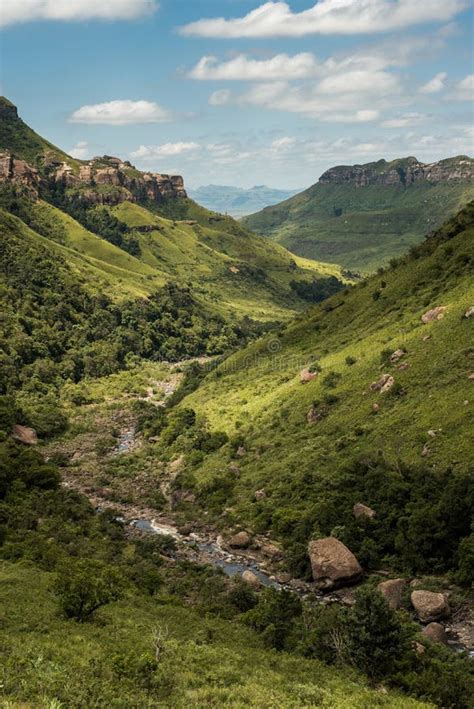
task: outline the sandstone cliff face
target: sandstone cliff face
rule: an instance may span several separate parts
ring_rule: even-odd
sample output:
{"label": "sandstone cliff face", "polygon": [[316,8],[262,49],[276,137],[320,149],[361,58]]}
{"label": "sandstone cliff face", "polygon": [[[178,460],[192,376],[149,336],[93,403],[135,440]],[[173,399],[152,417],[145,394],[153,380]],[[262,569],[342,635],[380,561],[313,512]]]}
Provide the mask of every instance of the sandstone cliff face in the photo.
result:
{"label": "sandstone cliff face", "polygon": [[405,187],[424,180],[431,183],[457,181],[471,181],[474,177],[474,160],[466,156],[457,157],[429,164],[423,164],[414,157],[410,157],[402,160],[396,160],[390,163],[383,160],[365,165],[341,166],[331,168],[322,175],[319,182],[323,184],[352,184],[356,187],[363,187],[371,185]]}
{"label": "sandstone cliff face", "polygon": [[37,170],[31,166],[25,161],[13,158],[9,153],[0,153],[0,182],[9,181],[16,185],[28,188],[32,195],[37,197],[40,183],[40,177]]}

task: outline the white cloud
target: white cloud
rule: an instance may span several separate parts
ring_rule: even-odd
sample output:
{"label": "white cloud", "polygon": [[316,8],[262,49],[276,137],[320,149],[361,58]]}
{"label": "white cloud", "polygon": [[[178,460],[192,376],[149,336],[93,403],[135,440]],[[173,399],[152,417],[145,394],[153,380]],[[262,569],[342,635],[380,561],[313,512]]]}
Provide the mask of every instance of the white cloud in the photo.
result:
{"label": "white cloud", "polygon": [[296,138],[292,137],[284,136],[284,137],[273,140],[270,147],[272,151],[277,153],[284,152],[290,150],[294,147],[297,142]]}
{"label": "white cloud", "polygon": [[75,123],[118,125],[149,123],[157,123],[169,121],[171,117],[169,113],[156,103],[142,100],[138,101],[126,100],[116,100],[114,101],[91,105],[86,105],[73,112],[69,119],[70,122]]}
{"label": "white cloud", "polygon": [[425,94],[439,93],[444,88],[445,84],[445,80],[447,76],[447,72],[441,72],[436,74],[432,79],[425,84],[419,89],[420,93]]}
{"label": "white cloud", "polygon": [[383,71],[358,70],[343,72],[326,78],[321,81],[317,88],[318,92],[324,94],[338,94],[352,92],[377,93],[386,93],[398,88],[398,80],[396,76]]}
{"label": "white cloud", "polygon": [[223,89],[213,92],[209,98],[209,104],[213,106],[223,106],[231,103],[232,93],[229,89]]}
{"label": "white cloud", "polygon": [[74,147],[74,148],[69,151],[71,157],[82,160],[83,159],[87,159],[90,154],[89,144],[85,141],[79,141]]}
{"label": "white cloud", "polygon": [[202,148],[199,144],[192,142],[178,142],[176,143],[169,143],[158,145],[141,146],[130,154],[132,158],[144,160],[153,160],[156,158],[178,156],[187,153],[193,152]]}
{"label": "white cloud", "polygon": [[384,127],[389,128],[401,128],[416,125],[421,123],[426,120],[426,116],[423,114],[414,112],[401,115],[395,118],[385,120],[380,124]]}
{"label": "white cloud", "polygon": [[232,19],[219,18],[198,20],[181,28],[181,33],[187,35],[220,38],[247,38],[284,36],[299,37],[310,34],[355,34],[391,31],[426,22],[445,22],[450,20],[467,5],[467,0],[425,0],[416,2],[412,0],[319,0],[314,6],[301,12],[293,12],[287,2],[279,1],[267,1],[243,17]]}
{"label": "white cloud", "polygon": [[158,3],[154,0],[104,0],[100,3],[100,0],[2,0],[0,4],[0,26],[5,26],[13,24],[41,20],[48,20],[77,21],[93,19],[104,20],[129,20],[150,14],[158,8]]}
{"label": "white cloud", "polygon": [[189,78],[200,80],[249,80],[264,81],[280,79],[298,79],[310,77],[316,73],[318,64],[313,54],[309,53],[302,53],[291,56],[284,54],[279,54],[269,59],[260,60],[250,58],[245,55],[240,55],[221,64],[215,56],[204,56],[188,74]]}
{"label": "white cloud", "polygon": [[455,85],[454,93],[452,97],[458,100],[462,100],[471,101],[474,99],[474,74],[470,74],[460,81]]}

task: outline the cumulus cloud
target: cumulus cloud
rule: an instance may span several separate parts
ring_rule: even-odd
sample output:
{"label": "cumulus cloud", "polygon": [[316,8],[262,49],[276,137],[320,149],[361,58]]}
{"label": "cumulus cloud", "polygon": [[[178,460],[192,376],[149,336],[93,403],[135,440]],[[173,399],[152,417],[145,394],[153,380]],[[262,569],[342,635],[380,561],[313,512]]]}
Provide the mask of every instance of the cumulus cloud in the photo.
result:
{"label": "cumulus cloud", "polygon": [[458,100],[462,100],[471,101],[474,99],[474,74],[470,74],[460,81],[457,82],[452,97]]}
{"label": "cumulus cloud", "polygon": [[213,92],[209,98],[209,104],[213,106],[224,106],[230,103],[232,96],[232,92],[228,89],[224,89]]}
{"label": "cumulus cloud", "polygon": [[264,81],[280,79],[300,79],[312,76],[316,73],[318,64],[313,54],[309,53],[300,53],[293,56],[285,54],[278,54],[271,58],[262,60],[252,59],[245,55],[240,55],[224,62],[219,63],[218,59],[214,56],[203,56],[193,69],[189,73],[187,77],[198,80],[239,80]]}
{"label": "cumulus cloud", "polygon": [[105,20],[129,20],[150,14],[158,8],[157,0],[117,0],[100,2],[96,0],[2,0],[0,7],[0,26],[5,26],[13,24],[42,20],[79,21],[92,19]]}
{"label": "cumulus cloud", "polygon": [[144,160],[153,160],[156,158],[178,156],[187,153],[193,152],[200,149],[200,145],[194,142],[178,142],[176,143],[167,143],[159,145],[142,145],[130,154],[132,158]]}
{"label": "cumulus cloud", "polygon": [[389,128],[402,128],[419,124],[426,120],[426,116],[423,114],[415,112],[407,113],[394,118],[385,120],[380,124],[384,127]]}
{"label": "cumulus cloud", "polygon": [[170,113],[154,102],[141,100],[137,101],[127,100],[116,100],[103,103],[83,106],[72,113],[68,121],[74,123],[96,124],[117,125],[122,125],[148,123],[157,123],[169,121],[171,117]]}
{"label": "cumulus cloud", "polygon": [[438,93],[444,88],[445,84],[445,80],[447,76],[447,72],[441,72],[436,74],[432,79],[422,86],[420,87],[419,91],[423,94],[427,94]]}
{"label": "cumulus cloud", "polygon": [[411,0],[319,0],[314,6],[301,12],[293,12],[288,2],[276,1],[266,2],[243,17],[231,19],[220,18],[199,20],[182,27],[180,31],[184,35],[219,38],[296,37],[312,34],[340,34],[345,35],[366,33],[385,32],[428,22],[445,22],[450,20],[467,5],[467,0],[425,0],[418,2]]}
{"label": "cumulus cloud", "polygon": [[89,144],[85,141],[79,141],[69,152],[71,157],[82,160],[88,158],[90,153]]}

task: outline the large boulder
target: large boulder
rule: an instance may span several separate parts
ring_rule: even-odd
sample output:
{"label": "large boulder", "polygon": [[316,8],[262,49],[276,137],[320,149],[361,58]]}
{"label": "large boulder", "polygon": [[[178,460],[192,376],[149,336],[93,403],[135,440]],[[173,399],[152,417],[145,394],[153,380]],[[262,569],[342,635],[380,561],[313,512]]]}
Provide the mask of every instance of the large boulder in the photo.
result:
{"label": "large boulder", "polygon": [[309,368],[304,368],[300,373],[300,382],[303,384],[307,383],[311,381],[317,377],[317,373],[315,372],[311,372]]}
{"label": "large boulder", "polygon": [[387,601],[388,605],[394,610],[400,609],[402,605],[403,593],[406,587],[406,581],[401,578],[396,579],[391,579],[378,584],[377,588]]}
{"label": "large boulder", "polygon": [[376,511],[360,502],[353,505],[353,513],[356,518],[364,517],[372,519],[376,516]]}
{"label": "large boulder", "polygon": [[242,574],[242,580],[252,588],[257,591],[261,586],[261,582],[255,573],[247,569]]}
{"label": "large boulder", "polygon": [[429,623],[449,616],[450,611],[448,602],[444,594],[423,590],[416,590],[411,593],[411,602],[420,620],[425,623]]}
{"label": "large boulder", "polygon": [[230,548],[247,548],[251,542],[251,538],[249,534],[245,531],[241,531],[230,538],[229,543]]}
{"label": "large boulder", "polygon": [[38,442],[37,434],[35,429],[26,426],[15,424],[12,430],[12,437],[17,441],[26,445],[36,445]]}
{"label": "large boulder", "polygon": [[328,590],[355,583],[362,577],[362,569],[355,556],[344,544],[334,537],[323,538],[309,542],[308,551],[312,569],[313,578],[318,588]]}
{"label": "large boulder", "polygon": [[428,311],[422,315],[422,322],[425,324],[443,319],[445,312],[448,308],[445,306],[438,306]]}
{"label": "large boulder", "polygon": [[435,622],[431,622],[424,628],[422,632],[422,636],[427,639],[434,643],[438,643],[448,645],[448,639],[444,627],[439,623]]}

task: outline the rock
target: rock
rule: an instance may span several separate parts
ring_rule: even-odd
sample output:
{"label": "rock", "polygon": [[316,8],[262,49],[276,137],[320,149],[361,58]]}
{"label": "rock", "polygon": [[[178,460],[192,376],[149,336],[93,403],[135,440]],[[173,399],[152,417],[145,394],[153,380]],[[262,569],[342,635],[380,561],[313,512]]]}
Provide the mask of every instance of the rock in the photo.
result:
{"label": "rock", "polygon": [[270,543],[264,543],[260,545],[260,550],[263,555],[268,558],[274,562],[283,560],[283,553],[281,549],[274,544]]}
{"label": "rock", "polygon": [[190,523],[186,523],[179,527],[178,526],[178,531],[181,535],[185,536],[189,536],[191,533],[193,529],[192,525]]}
{"label": "rock", "polygon": [[229,543],[230,548],[246,548],[251,544],[251,539],[248,533],[244,531],[241,531],[230,538]]}
{"label": "rock", "polygon": [[380,407],[378,403],[373,403],[372,407],[372,411],[375,413],[378,413],[380,409]]}
{"label": "rock", "polygon": [[426,341],[430,340],[432,336],[430,335],[426,335],[422,337],[422,341],[426,342]]}
{"label": "rock", "polygon": [[316,372],[311,372],[308,368],[304,368],[300,373],[300,382],[303,384],[307,383],[311,381],[316,378],[317,374]]}
{"label": "rock", "polygon": [[327,415],[327,410],[324,408],[318,408],[312,405],[307,414],[307,421],[310,425],[318,422],[324,419]]}
{"label": "rock", "polygon": [[411,593],[411,602],[420,620],[425,623],[429,623],[440,619],[449,616],[450,611],[448,603],[445,597],[442,593],[438,593],[424,590],[416,590]]}
{"label": "rock", "polygon": [[238,476],[240,473],[240,466],[235,462],[231,462],[228,467],[229,471],[230,472],[235,475]]}
{"label": "rock", "polygon": [[0,182],[7,181],[19,186],[26,187],[31,195],[34,199],[38,199],[38,191],[41,183],[41,179],[37,170],[26,162],[13,157],[9,152],[2,152],[0,155]]}
{"label": "rock", "polygon": [[247,452],[244,446],[239,446],[236,452],[236,455],[239,457],[243,457],[245,456]]}
{"label": "rock", "polygon": [[364,517],[372,519],[376,516],[376,512],[372,509],[362,503],[356,503],[353,507],[353,513],[356,518]]}
{"label": "rock", "polygon": [[390,390],[393,386],[395,382],[394,377],[388,374],[383,374],[378,381],[374,382],[369,386],[372,391],[379,391],[380,393],[384,393]]}
{"label": "rock", "polygon": [[438,306],[428,311],[422,315],[422,322],[426,324],[430,322],[437,321],[441,320],[444,316],[445,311],[447,310],[447,306]]}
{"label": "rock", "polygon": [[423,457],[427,457],[431,454],[431,450],[429,446],[426,444],[425,444],[421,452],[421,456]]}
{"label": "rock", "polygon": [[254,572],[249,570],[245,570],[242,574],[242,580],[251,587],[255,590],[259,589],[261,586],[261,582]]}
{"label": "rock", "polygon": [[224,539],[222,535],[218,535],[216,539],[216,543],[218,547],[222,547],[224,544]]}
{"label": "rock", "polygon": [[267,497],[266,491],[264,489],[261,489],[254,492],[254,498],[256,501],[260,501],[266,499]]}
{"label": "rock", "polygon": [[288,584],[291,580],[292,578],[290,573],[284,572],[285,573],[278,574],[276,577],[276,581],[281,584]]}
{"label": "rock", "polygon": [[362,577],[362,569],[355,556],[344,544],[334,537],[327,537],[327,538],[311,541],[308,547],[308,552],[312,568],[313,578],[318,588],[324,589],[328,590],[357,582]]}
{"label": "rock", "polygon": [[424,654],[426,650],[424,646],[420,643],[415,641],[413,643],[413,647],[417,655],[422,655]]}
{"label": "rock", "polygon": [[471,372],[468,376],[468,380],[474,380],[474,371],[472,374]]}
{"label": "rock", "polygon": [[378,584],[377,588],[387,600],[389,606],[394,610],[401,608],[402,604],[403,593],[407,585],[404,579],[399,578],[397,579],[392,579],[384,581]]}
{"label": "rock", "polygon": [[430,622],[422,631],[422,636],[427,639],[434,643],[438,643],[448,645],[448,639],[444,627],[440,623],[434,622]]}
{"label": "rock", "polygon": [[16,423],[13,427],[11,435],[17,441],[26,445],[36,445],[38,442],[37,432],[33,428],[17,424]]}
{"label": "rock", "polygon": [[407,362],[403,362],[399,364],[398,364],[396,368],[396,369],[400,371],[404,371],[410,368],[410,364]]}
{"label": "rock", "polygon": [[431,429],[427,431],[427,435],[432,438],[435,438],[436,436],[436,431],[432,429]]}
{"label": "rock", "polygon": [[396,363],[406,354],[404,350],[400,349],[397,349],[397,350],[393,352],[389,359],[392,364]]}
{"label": "rock", "polygon": [[465,318],[469,318],[474,316],[474,306],[472,306],[465,312],[464,316]]}

